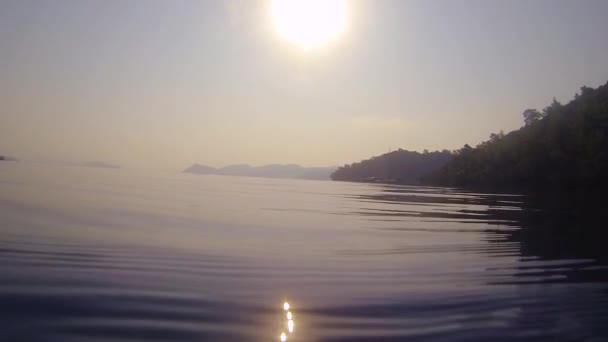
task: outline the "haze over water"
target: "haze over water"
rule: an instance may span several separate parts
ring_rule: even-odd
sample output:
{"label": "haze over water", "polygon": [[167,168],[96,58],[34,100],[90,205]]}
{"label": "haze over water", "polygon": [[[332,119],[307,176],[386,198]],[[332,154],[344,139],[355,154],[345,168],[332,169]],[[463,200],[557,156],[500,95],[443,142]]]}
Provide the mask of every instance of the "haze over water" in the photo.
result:
{"label": "haze over water", "polygon": [[[448,189],[348,183],[159,173],[138,174],[129,170],[55,166],[26,163],[4,163],[0,167],[0,341],[278,341],[283,331],[288,341],[473,341],[600,341],[608,339],[607,271],[604,263],[585,256],[551,257],[513,237],[523,224],[516,219],[523,197],[460,192]],[[288,300],[295,328],[289,334],[283,304]]]}

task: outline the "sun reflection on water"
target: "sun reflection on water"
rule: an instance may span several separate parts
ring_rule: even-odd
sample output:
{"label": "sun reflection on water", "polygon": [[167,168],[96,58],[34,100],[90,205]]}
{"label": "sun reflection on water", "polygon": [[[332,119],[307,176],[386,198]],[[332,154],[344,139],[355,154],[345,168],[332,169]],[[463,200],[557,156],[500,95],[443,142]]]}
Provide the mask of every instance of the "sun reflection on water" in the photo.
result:
{"label": "sun reflection on water", "polygon": [[[291,334],[294,332],[294,326],[295,326],[293,313],[290,310],[291,306],[287,301],[283,303],[283,309],[285,312],[282,324],[283,327],[287,328],[288,333]],[[280,335],[280,341],[287,341],[288,336],[286,332],[282,331]]]}

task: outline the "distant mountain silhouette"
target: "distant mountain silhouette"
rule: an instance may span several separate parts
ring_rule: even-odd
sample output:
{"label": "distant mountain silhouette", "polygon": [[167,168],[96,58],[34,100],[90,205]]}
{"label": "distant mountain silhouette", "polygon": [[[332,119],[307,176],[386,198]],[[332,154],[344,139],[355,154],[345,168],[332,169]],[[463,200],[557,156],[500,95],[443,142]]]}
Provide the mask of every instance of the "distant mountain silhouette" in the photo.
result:
{"label": "distant mountain silhouette", "polygon": [[184,170],[185,173],[202,174],[257,177],[278,178],[306,179],[329,180],[330,175],[335,169],[335,167],[317,167],[309,168],[294,164],[271,164],[260,166],[252,166],[245,164],[239,164],[229,165],[218,169],[210,166],[199,164],[194,164]]}
{"label": "distant mountain silhouette", "polygon": [[249,176],[252,171],[252,167],[250,165],[244,164],[236,164],[234,165],[229,165],[219,169],[220,174],[227,175],[245,176]]}
{"label": "distant mountain silhouette", "polygon": [[419,184],[422,177],[441,168],[453,158],[452,154],[449,150],[431,152],[425,151],[422,153],[400,149],[388,153],[355,163],[338,168],[330,177],[334,180],[343,181],[374,182],[408,184]]}
{"label": "distant mountain silhouette", "polygon": [[18,161],[18,159],[14,157],[4,155],[0,155],[0,161]]}
{"label": "distant mountain silhouette", "polygon": [[199,164],[194,164],[189,167],[182,172],[188,173],[199,174],[217,174],[218,170],[216,168],[205,165]]}
{"label": "distant mountain silhouette", "polygon": [[92,162],[87,162],[82,165],[86,167],[103,168],[120,168],[120,166],[119,165],[111,164],[100,161],[90,161]]}

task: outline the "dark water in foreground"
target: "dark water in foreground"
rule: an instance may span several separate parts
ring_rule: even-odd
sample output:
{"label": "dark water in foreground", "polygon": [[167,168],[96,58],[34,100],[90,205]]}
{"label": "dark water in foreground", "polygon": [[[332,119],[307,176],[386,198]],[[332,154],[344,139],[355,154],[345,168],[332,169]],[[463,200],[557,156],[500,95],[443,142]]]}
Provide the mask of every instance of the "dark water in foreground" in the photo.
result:
{"label": "dark water in foreground", "polygon": [[[523,223],[520,219],[522,197],[466,193],[443,189],[340,183],[171,174],[137,174],[131,171],[46,166],[23,163],[0,164],[0,341],[279,341],[282,331],[288,341],[608,341],[608,281],[606,265],[579,247],[562,241],[557,248],[546,248],[545,241],[524,241],[519,233]],[[289,301],[294,330],[290,334],[283,303]]]}

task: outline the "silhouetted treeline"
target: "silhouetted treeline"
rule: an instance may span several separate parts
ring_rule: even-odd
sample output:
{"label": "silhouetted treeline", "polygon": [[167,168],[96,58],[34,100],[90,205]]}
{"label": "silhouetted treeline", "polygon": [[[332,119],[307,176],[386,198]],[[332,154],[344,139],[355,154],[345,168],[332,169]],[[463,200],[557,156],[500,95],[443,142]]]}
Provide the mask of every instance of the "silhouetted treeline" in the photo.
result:
{"label": "silhouetted treeline", "polygon": [[555,100],[543,110],[529,109],[523,112],[524,126],[507,134],[502,132],[491,134],[489,139],[475,147],[467,145],[454,152],[447,151],[424,153],[400,150],[341,167],[332,174],[332,179],[350,181],[389,182],[416,184],[421,180],[423,184],[432,185],[529,191],[546,189],[571,191],[608,189],[608,181],[605,175],[608,174],[608,84],[595,89],[584,86],[570,103],[563,105]]}
{"label": "silhouetted treeline", "polygon": [[578,188],[591,189],[606,188],[606,176],[608,172],[608,83],[596,89],[582,87],[580,94],[576,94],[574,100],[564,106],[555,100],[541,112],[530,108],[523,113],[525,126],[507,134],[492,134],[490,139],[473,148],[467,145],[456,152],[454,158],[440,169],[423,178],[424,183],[436,185],[468,187],[486,187],[498,189],[513,189],[530,190],[564,188],[571,189]]}
{"label": "silhouetted treeline", "polygon": [[395,151],[363,161],[338,168],[330,177],[334,180],[344,181],[383,182],[391,182],[407,184],[419,184],[420,180],[422,176],[439,169],[447,163],[453,156],[451,152],[446,150],[443,151],[427,152],[422,153],[398,149],[400,150]]}

